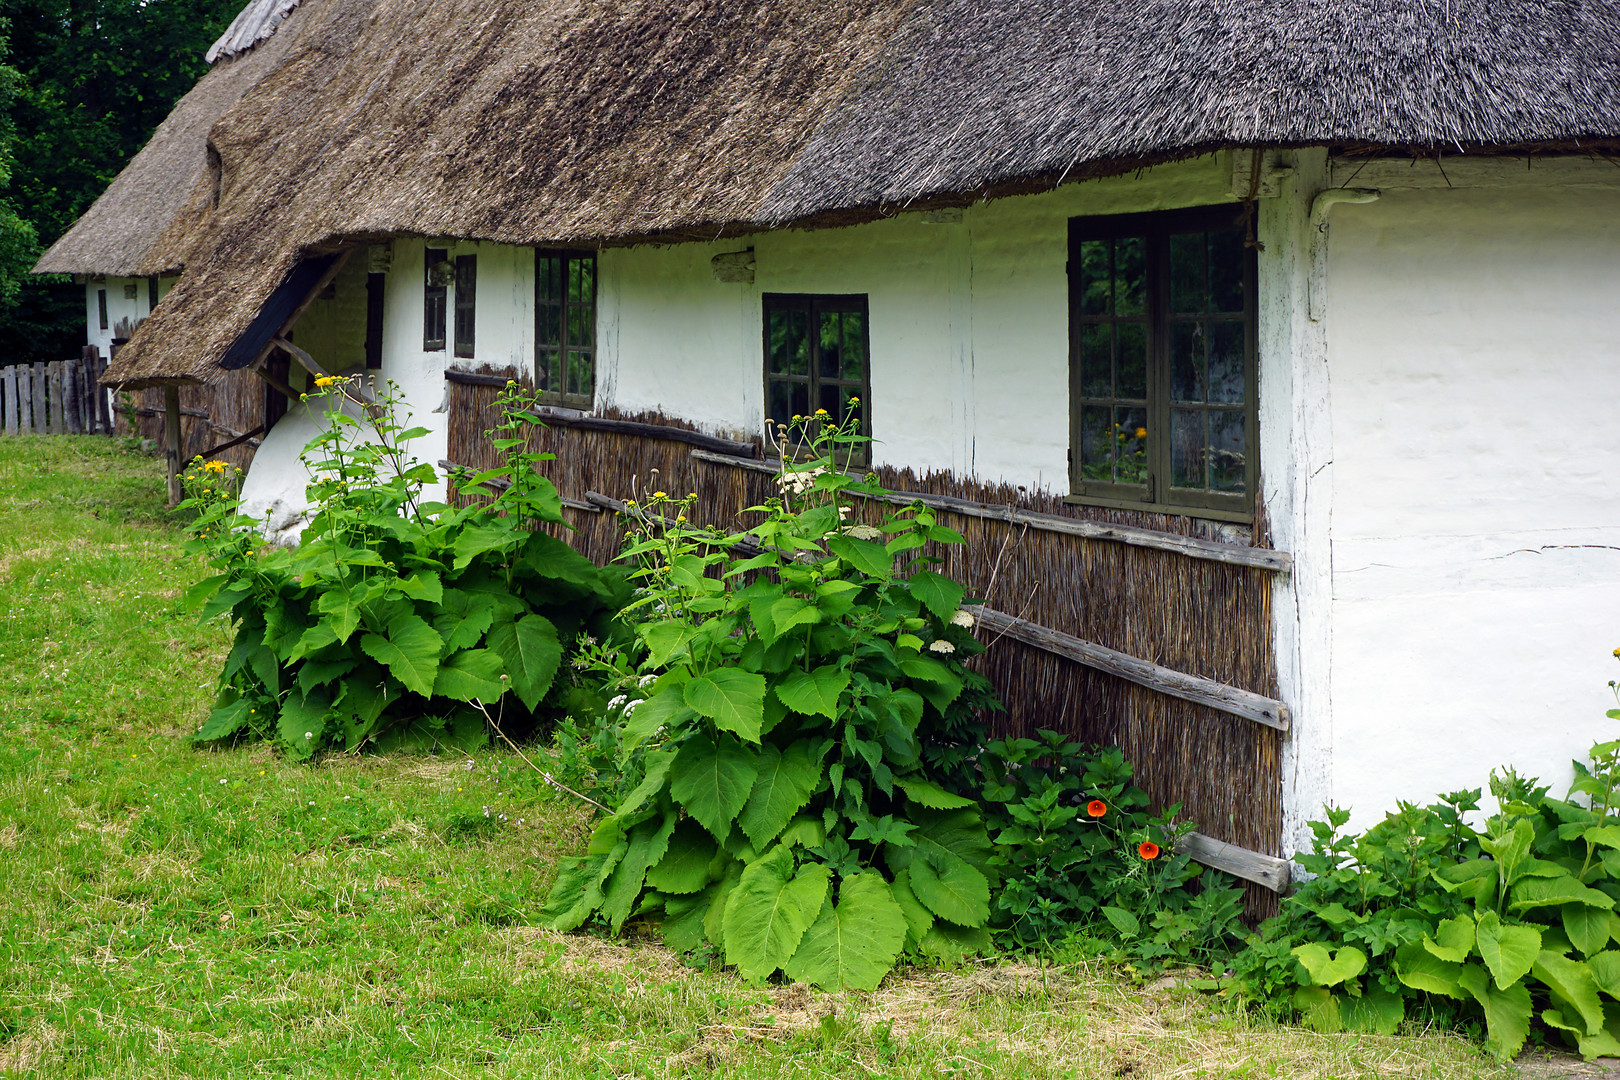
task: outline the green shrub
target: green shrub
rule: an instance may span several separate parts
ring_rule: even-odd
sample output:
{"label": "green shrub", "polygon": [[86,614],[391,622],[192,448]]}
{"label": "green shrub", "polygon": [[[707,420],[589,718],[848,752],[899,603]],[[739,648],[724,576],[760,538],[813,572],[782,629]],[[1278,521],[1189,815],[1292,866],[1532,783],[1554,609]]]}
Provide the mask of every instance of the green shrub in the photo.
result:
{"label": "green shrub", "polygon": [[1348,812],[1330,808],[1327,823],[1315,822],[1312,853],[1295,858],[1312,875],[1233,960],[1233,991],[1279,1014],[1299,1014],[1317,1030],[1353,1029],[1392,1032],[1409,1013],[1483,1027],[1487,1049],[1504,1061],[1519,1052],[1538,1017],[1543,1030],[1573,1044],[1585,1057],[1620,1055],[1620,917],[1620,818],[1615,815],[1618,741],[1595,744],[1565,799],[1551,798],[1547,788],[1507,770],[1489,784],[1499,808],[1477,832],[1465,818],[1478,807],[1481,790],[1457,792],[1425,808],[1406,803],[1361,836],[1341,836]]}
{"label": "green shrub", "polygon": [[655,493],[645,509],[633,507],[626,557],[637,564],[636,649],[597,658],[605,676],[626,698],[613,718],[621,763],[643,777],[598,824],[585,855],[565,860],[546,909],[553,926],[570,930],[598,917],[615,933],[635,915],[658,923],[669,946],[688,951],[708,941],[750,980],[777,973],[826,987],[873,988],[903,954],[959,955],[988,947],[993,850],[976,803],[941,787],[926,748],[950,746],[972,723],[961,712],[970,678],[960,662],[977,651],[961,585],[928,568],[927,544],[963,542],[921,505],[891,513],[880,528],[848,524],[850,493],[875,488],[832,467],[859,439],[851,425],[836,427],[816,417],[798,421],[798,431],[812,459],[783,469],[779,495],[758,508],[764,520],[744,534],[725,536],[688,527],[685,514],[695,499]]}
{"label": "green shrub", "polygon": [[397,419],[405,405],[393,394],[367,405],[341,380],[321,380],[327,427],[304,449],[314,513],[296,549],[265,544],[258,519],[242,513],[222,462],[194,465],[187,506],[196,510],[188,550],[204,555],[218,573],[192,587],[187,597],[205,619],[227,614],[235,623],[235,642],[220,676],[216,705],[194,740],[265,738],[303,759],[322,748],[445,742],[468,747],[486,739],[486,708],[522,724],[560,712],[571,685],[556,675],[579,641],[613,633],[613,616],[630,593],[620,571],[604,571],[537,526],[563,523],[558,493],[534,468],[549,456],[524,452],[525,401],[513,386],[498,400],[504,421],[490,436],[506,463],[469,479],[460,490],[490,497],[490,503],[457,509],[421,498],[436,471],[409,456],[407,444],[427,431]]}

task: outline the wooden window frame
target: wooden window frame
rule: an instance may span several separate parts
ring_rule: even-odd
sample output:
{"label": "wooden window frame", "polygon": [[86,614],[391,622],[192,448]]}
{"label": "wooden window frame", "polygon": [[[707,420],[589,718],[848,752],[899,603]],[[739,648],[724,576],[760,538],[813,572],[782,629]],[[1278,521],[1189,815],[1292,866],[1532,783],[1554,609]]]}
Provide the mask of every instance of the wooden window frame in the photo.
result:
{"label": "wooden window frame", "polygon": [[[1245,329],[1244,382],[1244,490],[1237,494],[1171,487],[1171,440],[1150,433],[1169,433],[1172,407],[1170,345],[1172,323],[1192,318],[1169,311],[1170,279],[1169,236],[1241,225],[1243,207],[1231,204],[1181,210],[1070,219],[1068,240],[1070,443],[1070,493],[1067,503],[1173,514],[1214,520],[1253,523],[1259,487],[1257,260],[1254,247],[1244,246],[1243,287],[1244,309],[1239,317],[1213,320],[1241,322]],[[1117,317],[1085,315],[1080,300],[1079,244],[1088,240],[1118,239],[1126,237],[1147,238],[1144,266],[1147,388],[1147,484],[1137,485],[1084,479],[1081,469],[1082,405],[1119,399],[1087,399],[1081,386],[1080,340],[1083,325],[1112,321]]]}
{"label": "wooden window frame", "polygon": [[448,301],[448,287],[443,284],[435,284],[433,280],[434,267],[440,263],[448,261],[449,249],[428,247],[424,249],[424,307],[423,352],[444,351],[447,345]]}
{"label": "wooden window frame", "polygon": [[[770,312],[800,310],[806,313],[808,328],[817,327],[819,315],[824,312],[859,313],[862,317],[861,330],[864,361],[858,386],[860,434],[871,438],[870,386],[872,359],[870,344],[870,310],[868,294],[830,294],[762,293],[762,352],[761,367],[764,377],[764,400],[767,417],[779,424],[789,423],[792,416],[770,417],[773,382],[804,384],[807,388],[806,396],[811,413],[816,409],[823,380],[820,374],[820,338],[814,331],[809,334],[808,374],[803,377],[773,374],[770,369]],[[853,459],[862,463],[869,458],[869,444],[860,444],[861,450]],[[850,380],[839,378],[831,381],[848,389]]]}
{"label": "wooden window frame", "polygon": [[375,370],[382,368],[383,338],[385,319],[385,302],[387,274],[373,272],[367,274],[366,333],[364,344],[366,369]]}
{"label": "wooden window frame", "polygon": [[454,315],[454,357],[468,359],[473,358],[475,353],[476,317],[477,256],[472,254],[457,256],[455,260]]}
{"label": "wooden window frame", "polygon": [[[589,411],[594,407],[594,399],[597,346],[596,319],[600,296],[600,267],[597,252],[593,250],[536,248],[535,252],[534,313],[535,344],[534,377],[538,399],[541,403]],[[568,286],[574,264],[588,261],[590,265],[591,297],[588,304],[570,299]],[[559,297],[542,296],[542,260],[560,259],[562,278],[565,284]],[[570,352],[585,355],[589,368],[589,386],[582,391],[568,389],[568,356]],[[575,311],[585,311],[591,328],[589,344],[568,343],[570,322]],[[545,311],[553,309],[557,312],[557,337],[553,341],[545,328]],[[550,351],[561,372],[554,371],[546,355]],[[556,385],[559,373],[561,385]]]}

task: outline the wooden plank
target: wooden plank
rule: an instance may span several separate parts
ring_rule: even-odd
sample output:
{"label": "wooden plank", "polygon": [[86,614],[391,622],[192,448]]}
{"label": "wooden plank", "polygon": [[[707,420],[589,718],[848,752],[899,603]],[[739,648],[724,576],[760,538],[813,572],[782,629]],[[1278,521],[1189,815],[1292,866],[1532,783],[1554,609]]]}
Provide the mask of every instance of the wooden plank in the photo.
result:
{"label": "wooden plank", "polygon": [[90,345],[85,347],[85,354],[91,366],[92,374],[91,383],[95,390],[96,418],[98,425],[103,433],[110,435],[114,433],[114,416],[111,399],[112,390],[102,385],[101,378],[109,363],[108,359],[101,357],[98,346]]}
{"label": "wooden plank", "polygon": [[[1090,521],[1022,510],[1012,506],[980,503],[948,496],[902,491],[887,491],[873,497],[860,492],[852,493],[900,505],[918,502],[936,509],[1094,540],[1108,541],[1173,552],[1194,558],[1287,573],[1291,571],[1291,555],[1286,552],[1208,541],[1145,528]],[[776,462],[731,457],[695,449],[691,455],[698,460],[776,475],[781,467]]]}
{"label": "wooden plank", "polygon": [[65,362],[55,360],[47,365],[49,408],[49,417],[52,434],[66,434],[65,379]]}
{"label": "wooden plank", "polygon": [[1266,855],[1220,841],[1203,834],[1195,832],[1186,835],[1176,844],[1176,850],[1189,855],[1193,860],[1263,886],[1279,893],[1287,892],[1292,880],[1292,863],[1288,860]]}
{"label": "wooden plank", "polygon": [[234,436],[226,442],[213,447],[203,452],[200,456],[206,459],[212,459],[224,451],[246,442],[251,442],[258,446],[257,436],[264,433],[266,429],[262,426],[258,427],[247,433],[236,433],[229,429],[213,424],[216,430],[228,435]]}
{"label": "wooden plank", "polygon": [[[277,345],[277,340],[285,338],[305,311],[336,277],[348,260],[354,249],[350,247],[339,252],[331,264],[279,328],[270,342],[265,345],[247,366],[257,368]],[[290,400],[299,400],[295,394]]]}
{"label": "wooden plank", "polygon": [[164,386],[165,400],[165,454],[168,479],[168,497],[170,507],[178,505],[181,500],[183,492],[180,478],[182,450],[181,415],[178,386],[172,384]]}
{"label": "wooden plank", "polygon": [[82,411],[82,397],[80,385],[80,363],[76,360],[62,361],[63,403],[65,415],[64,432],[75,435],[83,434]]}
{"label": "wooden plank", "polygon": [[26,434],[42,433],[39,422],[42,418],[42,411],[39,407],[38,399],[41,394],[42,364],[24,365],[27,376],[27,383],[21,397],[21,406],[25,412],[23,427]]}
{"label": "wooden plank", "polygon": [[492,375],[465,371],[447,367],[444,371],[444,377],[446,381],[459,384],[500,388],[504,388],[509,381],[518,382],[515,370],[511,376]]}
{"label": "wooden plank", "polygon": [[1285,703],[1203,677],[1178,671],[984,607],[969,607],[982,627],[1157,691],[1223,711],[1285,732],[1290,728],[1290,715]]}
{"label": "wooden plank", "polygon": [[743,460],[753,457],[756,448],[752,444],[723,439],[671,426],[581,415],[571,416],[554,411],[543,412],[536,410],[528,414],[549,425],[637,436],[684,443],[715,455]]}
{"label": "wooden plank", "polygon": [[1375,158],[1335,157],[1330,160],[1331,186],[1382,189],[1422,189],[1590,187],[1620,188],[1620,163],[1609,157],[1540,154],[1531,156],[1470,155],[1444,155],[1424,158],[1398,157]]}
{"label": "wooden plank", "polygon": [[273,345],[285,352],[300,364],[314,377],[331,377],[329,373],[318,364],[309,353],[282,337],[278,337],[271,340]]}
{"label": "wooden plank", "polygon": [[260,365],[252,368],[255,374],[287,398],[289,405],[297,402],[300,398],[299,392],[293,389],[285,382],[268,373]]}
{"label": "wooden plank", "polygon": [[5,434],[16,434],[18,430],[17,387],[17,371],[14,365],[0,369],[0,394],[4,395],[0,403],[0,408],[3,408],[3,424]]}

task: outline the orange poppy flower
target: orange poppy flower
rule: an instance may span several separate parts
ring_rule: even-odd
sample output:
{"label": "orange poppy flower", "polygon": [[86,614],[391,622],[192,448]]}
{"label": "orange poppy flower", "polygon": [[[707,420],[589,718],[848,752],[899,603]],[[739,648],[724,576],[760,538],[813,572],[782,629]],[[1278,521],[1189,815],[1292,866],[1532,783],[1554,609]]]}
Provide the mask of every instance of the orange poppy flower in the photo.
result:
{"label": "orange poppy flower", "polygon": [[1137,848],[1138,853],[1144,860],[1151,860],[1157,858],[1160,853],[1160,849],[1158,845],[1151,841],[1143,841]]}
{"label": "orange poppy flower", "polygon": [[1097,818],[1104,816],[1107,812],[1107,806],[1104,801],[1093,799],[1086,805],[1087,812],[1090,817]]}

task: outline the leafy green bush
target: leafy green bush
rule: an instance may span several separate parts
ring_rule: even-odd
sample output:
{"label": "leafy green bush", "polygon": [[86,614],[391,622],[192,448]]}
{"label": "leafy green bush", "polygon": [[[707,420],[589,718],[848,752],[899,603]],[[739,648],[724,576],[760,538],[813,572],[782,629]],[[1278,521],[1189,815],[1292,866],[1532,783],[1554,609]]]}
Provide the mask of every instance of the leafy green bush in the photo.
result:
{"label": "leafy green bush", "polygon": [[[314,478],[308,489],[315,512],[296,549],[265,544],[256,519],[243,513],[215,463],[197,465],[187,506],[196,510],[188,550],[204,555],[218,573],[198,583],[187,595],[204,620],[225,613],[235,622],[235,642],[220,676],[217,703],[194,740],[268,738],[301,759],[323,748],[418,742],[482,743],[486,736],[485,709],[504,709],[520,720],[555,714],[569,690],[556,673],[577,642],[613,632],[613,615],[629,596],[621,571],[604,571],[536,526],[562,523],[558,493],[534,466],[550,456],[526,453],[522,437],[527,401],[513,386],[500,399],[503,422],[491,435],[506,464],[468,479],[461,491],[489,496],[492,502],[458,509],[422,500],[424,486],[437,478],[434,469],[411,458],[405,446],[427,430],[402,424],[394,390],[377,403],[363,403],[343,380],[320,379],[327,426],[302,455]],[[497,495],[489,484],[508,482]]]}
{"label": "leafy green bush", "polygon": [[1193,825],[1174,822],[1180,806],[1151,814],[1147,795],[1130,783],[1134,771],[1119,748],[1096,749],[1070,742],[1056,732],[1042,730],[1038,738],[989,741],[977,757],[976,790],[996,845],[994,862],[1002,881],[992,901],[992,925],[999,940],[1011,947],[1108,955],[1150,967],[1207,962],[1223,952],[1240,928],[1242,890],[1217,872],[1207,872],[1174,847]]}
{"label": "leafy green bush", "polygon": [[827,425],[820,416],[799,421],[798,432],[812,460],[785,466],[760,525],[726,537],[687,526],[692,501],[655,493],[645,511],[633,506],[626,557],[637,562],[636,649],[599,659],[624,696],[620,757],[643,777],[598,824],[585,855],[565,860],[546,909],[553,926],[567,930],[599,917],[616,933],[634,915],[658,922],[668,945],[686,951],[708,941],[750,980],[778,973],[826,987],[873,988],[903,954],[959,955],[988,947],[993,850],[976,803],[942,788],[925,749],[971,726],[959,711],[969,679],[960,662],[977,651],[961,585],[927,568],[926,544],[962,542],[920,505],[892,513],[880,528],[849,524],[849,493],[877,489],[832,467],[860,441],[852,426]]}
{"label": "leafy green bush", "polygon": [[1487,1049],[1504,1061],[1520,1051],[1536,1019],[1587,1057],[1620,1055],[1620,916],[1620,823],[1615,791],[1620,741],[1596,744],[1565,800],[1549,797],[1547,788],[1508,771],[1490,778],[1499,809],[1477,832],[1465,818],[1478,807],[1481,790],[1454,793],[1427,807],[1405,804],[1358,838],[1340,836],[1348,812],[1330,808],[1327,823],[1313,823],[1313,851],[1296,859],[1313,876],[1233,959],[1233,990],[1277,1013],[1297,1013],[1318,1030],[1353,1029],[1392,1032],[1410,1012],[1466,1024],[1483,1022]]}

